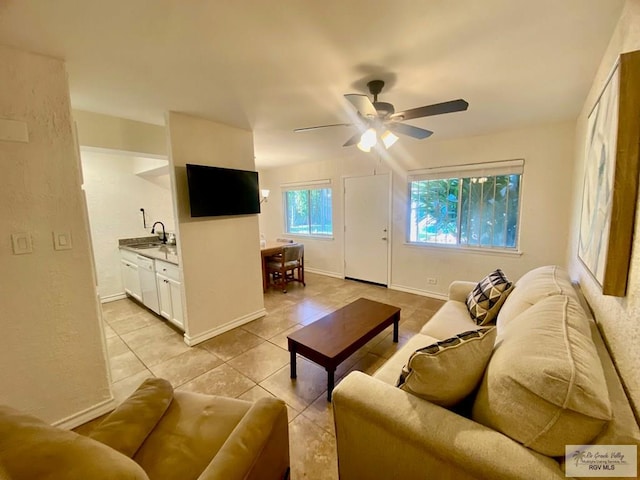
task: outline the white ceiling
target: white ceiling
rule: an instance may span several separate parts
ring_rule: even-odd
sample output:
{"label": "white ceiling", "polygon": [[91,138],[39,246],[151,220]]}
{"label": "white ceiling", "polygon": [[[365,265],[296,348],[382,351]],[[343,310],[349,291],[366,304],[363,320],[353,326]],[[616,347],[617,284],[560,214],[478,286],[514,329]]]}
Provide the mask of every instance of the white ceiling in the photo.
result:
{"label": "white ceiling", "polygon": [[[342,145],[354,132],[348,126],[294,134],[294,128],[350,121],[351,109],[342,94],[366,91],[366,81],[379,78],[388,82],[378,100],[394,103],[396,111],[464,97],[470,104],[469,111],[407,122],[436,132],[421,143],[576,118],[582,105],[625,0],[109,0],[1,0],[0,5],[0,43],[65,59],[69,73],[72,103],[75,108],[163,125],[165,111],[176,110],[254,131],[256,163],[261,168],[334,157],[344,152]],[[406,142],[421,141],[405,137]]]}

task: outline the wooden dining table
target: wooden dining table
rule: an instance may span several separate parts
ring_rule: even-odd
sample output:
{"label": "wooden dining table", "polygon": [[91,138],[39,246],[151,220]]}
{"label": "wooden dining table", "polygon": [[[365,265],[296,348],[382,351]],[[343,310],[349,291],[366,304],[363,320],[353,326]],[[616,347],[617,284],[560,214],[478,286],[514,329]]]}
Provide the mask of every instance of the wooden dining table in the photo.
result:
{"label": "wooden dining table", "polygon": [[263,287],[263,292],[267,291],[269,281],[266,263],[268,257],[280,254],[283,252],[283,246],[292,244],[290,242],[286,242],[268,241],[265,246],[261,246],[261,261],[262,265]]}

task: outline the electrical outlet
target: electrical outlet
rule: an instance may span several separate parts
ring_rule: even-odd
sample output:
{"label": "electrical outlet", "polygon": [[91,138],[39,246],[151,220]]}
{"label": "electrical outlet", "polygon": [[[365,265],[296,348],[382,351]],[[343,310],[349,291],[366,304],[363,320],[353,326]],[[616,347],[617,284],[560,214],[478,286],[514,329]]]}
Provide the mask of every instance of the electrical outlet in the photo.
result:
{"label": "electrical outlet", "polygon": [[33,251],[31,235],[28,233],[15,233],[11,235],[13,251],[14,255],[31,254]]}
{"label": "electrical outlet", "polygon": [[430,285],[436,285],[437,283],[437,278],[436,278],[431,277],[427,279],[427,283]]}
{"label": "electrical outlet", "polygon": [[53,231],[53,242],[55,250],[67,250],[72,248],[71,236],[70,232],[66,231]]}

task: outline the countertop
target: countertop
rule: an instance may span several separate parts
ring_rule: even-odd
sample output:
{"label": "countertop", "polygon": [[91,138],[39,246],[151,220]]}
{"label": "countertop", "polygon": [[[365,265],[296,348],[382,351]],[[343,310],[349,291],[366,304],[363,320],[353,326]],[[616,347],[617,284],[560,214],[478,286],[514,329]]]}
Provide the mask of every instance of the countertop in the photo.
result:
{"label": "countertop", "polygon": [[137,254],[150,258],[157,259],[177,265],[179,265],[176,246],[175,245],[155,244],[142,244],[120,245],[119,248],[135,252]]}

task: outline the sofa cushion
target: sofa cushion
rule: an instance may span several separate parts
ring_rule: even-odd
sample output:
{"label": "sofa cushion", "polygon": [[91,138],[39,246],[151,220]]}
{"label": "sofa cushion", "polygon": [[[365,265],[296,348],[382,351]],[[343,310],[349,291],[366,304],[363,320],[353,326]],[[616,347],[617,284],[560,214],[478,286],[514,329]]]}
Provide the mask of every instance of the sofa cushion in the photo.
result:
{"label": "sofa cushion", "polygon": [[444,341],[440,341],[416,350],[402,369],[398,383],[399,388],[441,406],[453,406],[471,393],[476,387],[481,379],[492,352],[496,333],[495,327],[466,331]]}
{"label": "sofa cushion", "polygon": [[419,333],[412,337],[398,350],[374,373],[374,377],[388,384],[395,386],[402,368],[407,362],[410,356],[418,349],[434,343],[439,340],[430,336]]}
{"label": "sofa cushion", "polygon": [[[607,384],[612,410],[612,419],[601,433],[589,443],[600,445],[640,445],[640,429],[633,413],[630,403],[612,360],[602,338],[595,322],[590,321],[591,335],[600,359]],[[567,459],[563,458],[561,463],[565,463]],[[638,470],[640,473],[640,464]]]}
{"label": "sofa cushion", "polygon": [[578,302],[578,297],[567,272],[558,266],[551,265],[537,268],[528,272],[519,279],[515,284],[513,291],[504,303],[498,314],[497,324],[499,330],[517,316],[532,306],[545,297],[555,295],[565,295],[573,297]]}
{"label": "sofa cushion", "polygon": [[115,450],[99,442],[75,433],[51,426],[36,418],[7,407],[0,407],[0,464],[5,476],[0,475],[0,478],[9,478],[13,480],[53,479],[66,480],[84,479],[101,480],[124,480],[149,479],[142,468],[129,458]]}
{"label": "sofa cushion", "polygon": [[502,305],[511,291],[512,284],[500,269],[496,269],[480,281],[467,297],[466,304],[472,319],[479,325],[485,325],[494,321]]}
{"label": "sofa cushion", "polygon": [[174,392],[173,400],[162,418],[133,457],[136,462],[142,466],[150,478],[161,478],[167,480],[193,480],[197,479],[221,448],[241,420],[252,406],[252,402],[179,390]]}
{"label": "sofa cushion", "polygon": [[501,432],[528,447],[545,455],[556,456],[564,455],[566,444],[587,444],[596,437],[611,419],[612,412],[604,373],[590,333],[590,321],[575,299],[566,295],[555,295],[544,298],[510,321],[500,334],[474,403],[472,416],[476,421]]}
{"label": "sofa cushion", "polygon": [[483,327],[477,325],[470,316],[468,310],[464,302],[448,300],[424,325],[419,332],[423,334],[439,340],[444,340],[454,336],[459,333],[471,330],[475,330]]}

